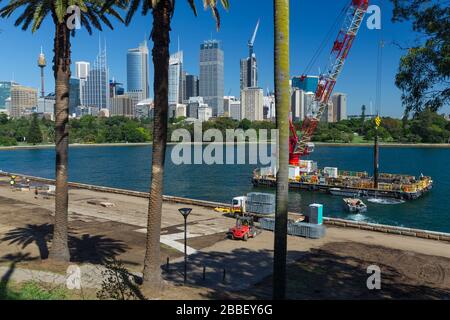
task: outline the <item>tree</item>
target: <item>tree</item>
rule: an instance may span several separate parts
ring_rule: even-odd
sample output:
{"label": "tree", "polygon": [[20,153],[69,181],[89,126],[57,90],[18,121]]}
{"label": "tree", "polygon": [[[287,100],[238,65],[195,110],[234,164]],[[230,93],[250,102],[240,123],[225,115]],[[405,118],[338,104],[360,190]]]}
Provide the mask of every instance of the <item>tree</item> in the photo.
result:
{"label": "tree", "polygon": [[289,1],[285,0],[274,0],[274,43],[275,41],[274,53],[275,75],[274,80],[275,84],[276,116],[276,123],[279,134],[278,149],[278,159],[277,163],[278,167],[277,176],[275,233],[274,250],[273,285],[273,299],[285,299],[286,287],[286,269],[287,247],[288,193],[289,188],[288,179],[289,151],[289,121],[290,98],[289,80],[290,76],[289,45]]}
{"label": "tree", "polygon": [[421,34],[420,41],[415,45],[407,49],[408,51],[401,59],[398,73],[396,77],[396,85],[403,91],[402,98],[406,117],[412,112],[416,114],[427,108],[436,111],[450,103],[450,58],[450,38],[449,34],[450,26],[450,10],[449,1],[411,0],[390,0],[394,3],[393,22],[412,21],[413,30]]}
{"label": "tree", "polygon": [[[112,25],[108,19],[107,13],[121,20],[120,16],[114,7],[124,7],[126,1],[118,0],[110,1],[107,6],[103,6],[103,1],[93,0],[60,0],[56,1],[38,0],[10,0],[8,4],[0,9],[0,17],[7,18],[23,8],[15,22],[15,26],[21,26],[22,30],[28,30],[30,26],[33,33],[39,29],[46,18],[50,17],[54,25],[54,48],[53,69],[55,81],[55,91],[56,95],[55,114],[56,186],[54,232],[50,258],[61,261],[69,261],[70,257],[68,245],[68,155],[69,129],[68,125],[69,89],[69,81],[71,74],[70,66],[71,62],[71,37],[74,33],[75,27],[72,23],[78,18],[81,25],[91,35],[92,27],[102,30],[101,21],[112,29]],[[74,6],[80,9],[80,17],[75,17],[76,11]]]}
{"label": "tree", "polygon": [[27,142],[32,144],[34,145],[43,142],[43,138],[42,133],[40,129],[39,121],[37,116],[38,115],[34,113],[32,117],[28,135],[27,138]]}
{"label": "tree", "polygon": [[[144,288],[158,297],[162,287],[160,264],[160,241],[162,206],[163,184],[164,169],[168,127],[168,84],[169,50],[171,23],[175,8],[175,1],[169,0],[131,0],[126,19],[128,25],[141,3],[142,5],[142,14],[147,15],[151,9],[153,18],[152,39],[154,44],[152,52],[154,69],[154,101],[155,105],[154,114],[152,160],[150,196],[148,210],[148,217],[146,251],[144,262],[143,283]],[[217,0],[203,0],[203,6],[211,8],[219,29],[220,25],[219,12],[217,6]],[[194,0],[187,0],[196,16],[197,12]],[[226,10],[229,6],[228,0],[220,0]]]}

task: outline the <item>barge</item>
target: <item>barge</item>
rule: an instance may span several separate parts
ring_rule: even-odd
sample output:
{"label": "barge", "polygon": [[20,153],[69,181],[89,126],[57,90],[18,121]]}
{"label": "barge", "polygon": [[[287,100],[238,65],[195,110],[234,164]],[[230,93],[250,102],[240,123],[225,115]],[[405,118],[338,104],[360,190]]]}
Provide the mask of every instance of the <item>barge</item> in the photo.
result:
{"label": "barge", "polygon": [[[377,186],[375,185],[374,178],[369,176],[367,172],[362,172],[342,171],[335,168],[331,168],[317,169],[317,163],[310,161],[301,160],[299,166],[289,166],[289,186],[291,189],[315,191],[341,196],[385,198],[390,198],[406,200],[412,200],[420,198],[432,189],[433,185],[433,180],[429,177],[422,175],[419,177],[397,174],[391,174],[379,173]],[[276,180],[275,171],[272,167],[255,169],[253,173],[252,182],[255,187],[276,187]]]}

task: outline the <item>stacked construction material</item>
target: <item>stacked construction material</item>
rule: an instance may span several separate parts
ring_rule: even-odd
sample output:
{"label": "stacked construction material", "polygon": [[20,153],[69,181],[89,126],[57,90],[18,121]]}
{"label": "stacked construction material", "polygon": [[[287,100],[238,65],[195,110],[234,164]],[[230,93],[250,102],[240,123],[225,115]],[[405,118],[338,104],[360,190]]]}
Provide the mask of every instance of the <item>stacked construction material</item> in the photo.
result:
{"label": "stacked construction material", "polygon": [[246,211],[252,213],[262,215],[271,215],[275,213],[275,194],[259,193],[247,193],[246,207]]}
{"label": "stacked construction material", "polygon": [[[326,233],[326,229],[324,225],[319,225],[308,223],[299,222],[295,222],[289,221],[288,226],[288,234],[290,235],[303,237],[313,239],[319,239],[324,237]],[[274,231],[275,227],[275,219],[264,218],[259,220],[260,226],[262,229]]]}

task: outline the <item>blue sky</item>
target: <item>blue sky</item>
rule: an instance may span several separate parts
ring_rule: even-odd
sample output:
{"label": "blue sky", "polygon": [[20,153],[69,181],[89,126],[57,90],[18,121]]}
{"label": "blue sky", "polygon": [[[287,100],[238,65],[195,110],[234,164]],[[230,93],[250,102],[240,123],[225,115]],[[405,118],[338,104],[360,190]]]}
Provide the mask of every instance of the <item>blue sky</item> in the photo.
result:
{"label": "blue sky", "polygon": [[[262,19],[255,44],[259,67],[259,84],[264,90],[273,88],[273,19],[272,0],[230,0],[231,6],[229,12],[221,11],[222,19],[222,29],[217,33],[214,21],[210,12],[201,10],[201,1],[197,0],[199,15],[196,19],[185,1],[178,0],[173,21],[171,51],[176,52],[180,38],[180,46],[184,53],[185,70],[192,74],[198,74],[199,64],[199,48],[202,41],[212,38],[221,40],[225,53],[225,94],[239,95],[239,60],[247,55],[247,41],[251,36],[257,20]],[[389,0],[373,0],[372,4],[381,5],[383,26],[382,30],[369,30],[364,24],[355,43],[347,63],[335,89],[348,94],[348,114],[359,114],[363,103],[369,107],[371,100],[375,106],[377,58],[377,48],[380,37],[380,33],[386,44],[384,51],[382,95],[382,115],[401,117],[403,110],[400,99],[401,93],[395,86],[394,81],[400,58],[403,52],[392,43],[412,44],[415,36],[411,31],[410,23],[392,24],[390,20],[392,15],[392,6]],[[51,68],[53,35],[53,27],[49,19],[33,36],[30,31],[25,32],[13,27],[13,19],[1,19],[0,27],[3,31],[0,35],[1,48],[0,53],[0,80],[14,80],[28,86],[39,87],[39,70],[35,64],[42,44],[49,64],[46,70],[46,92],[54,91],[54,82]],[[349,0],[317,1],[291,0],[291,75],[301,75],[341,10]],[[105,31],[101,33],[102,43],[106,40],[110,76],[121,82],[126,82],[126,53],[128,48],[136,47],[151,32],[152,16],[142,17],[139,12],[130,26],[126,27],[114,22],[115,31]],[[72,61],[83,60],[93,62],[98,51],[99,41],[99,33],[95,32],[91,37],[82,29],[72,41]],[[312,70],[313,74],[326,66],[331,46],[330,42]],[[337,29],[333,34],[332,39],[337,35]],[[153,78],[153,67],[149,76]]]}

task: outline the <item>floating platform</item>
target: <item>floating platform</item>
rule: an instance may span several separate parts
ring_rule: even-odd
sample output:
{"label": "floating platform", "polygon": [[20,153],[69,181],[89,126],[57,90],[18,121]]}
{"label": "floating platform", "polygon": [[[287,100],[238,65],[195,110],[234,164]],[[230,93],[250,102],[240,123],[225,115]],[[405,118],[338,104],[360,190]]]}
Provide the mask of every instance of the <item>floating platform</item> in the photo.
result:
{"label": "floating platform", "polygon": [[[299,189],[326,193],[338,196],[351,197],[361,197],[390,198],[406,200],[412,200],[420,198],[432,189],[433,181],[431,177],[421,176],[419,179],[413,176],[390,174],[380,174],[378,181],[378,188],[374,188],[374,179],[364,172],[339,171],[335,170],[335,174],[330,177],[329,170],[325,169],[307,173],[303,173],[293,176],[290,173],[289,186],[292,189]],[[252,182],[255,187],[276,187],[276,177],[269,168],[258,168],[253,173]]]}

